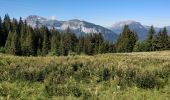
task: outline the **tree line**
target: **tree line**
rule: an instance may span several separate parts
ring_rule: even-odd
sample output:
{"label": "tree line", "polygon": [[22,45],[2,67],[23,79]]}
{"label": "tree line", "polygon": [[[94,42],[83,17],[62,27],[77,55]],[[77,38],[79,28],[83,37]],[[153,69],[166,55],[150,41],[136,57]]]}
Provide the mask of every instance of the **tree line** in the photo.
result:
{"label": "tree line", "polygon": [[69,28],[64,32],[60,32],[53,28],[54,29],[48,29],[48,28],[44,26],[40,28],[36,27],[37,28],[32,28],[31,26],[27,25],[27,22],[22,20],[22,18],[20,18],[18,22],[17,19],[10,19],[9,15],[5,15],[3,21],[2,20],[0,16],[0,52],[1,52],[14,55],[29,56],[38,56],[53,55],[62,56],[79,54],[83,54],[92,55],[102,53],[115,52],[114,45],[114,44],[104,40],[103,36],[99,32],[99,34],[94,33],[88,34],[81,36],[76,36]]}
{"label": "tree line", "polygon": [[26,23],[21,17],[18,22],[18,20],[14,18],[13,17],[12,21],[8,14],[5,14],[3,21],[0,16],[0,52],[3,53],[21,56],[37,56],[54,55],[61,56],[74,55],[79,54],[77,55],[83,54],[90,55],[106,53],[114,53],[118,52],[122,53],[125,52],[140,51],[138,52],[145,51],[151,51],[166,50],[170,48],[170,39],[168,36],[166,28],[163,28],[157,35],[156,33],[153,26],[151,26],[150,30],[149,30],[147,38],[143,41],[138,41],[138,37],[136,32],[130,30],[128,26],[129,25],[125,25],[123,31],[119,36],[116,42],[114,43],[109,42],[105,40],[101,33],[94,33],[88,34],[81,36],[76,36],[69,28],[65,31],[64,32],[60,32],[53,28],[54,29],[49,29],[45,26],[38,28],[39,27],[33,28]]}
{"label": "tree line", "polygon": [[157,34],[153,26],[151,26],[148,32],[147,36],[143,41],[139,41],[138,38],[137,33],[130,30],[128,26],[126,25],[125,24],[123,31],[120,35],[116,43],[116,51],[119,52],[141,52],[154,51],[169,50],[170,48],[170,37],[168,36],[168,32],[166,28],[165,26],[162,30],[161,28]]}

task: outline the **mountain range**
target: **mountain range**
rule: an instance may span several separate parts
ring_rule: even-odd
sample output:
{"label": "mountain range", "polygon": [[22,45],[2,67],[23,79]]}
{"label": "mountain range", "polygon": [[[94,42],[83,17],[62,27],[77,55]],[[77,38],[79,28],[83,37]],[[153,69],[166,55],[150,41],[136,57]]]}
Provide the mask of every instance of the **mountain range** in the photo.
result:
{"label": "mountain range", "polygon": [[[137,32],[139,40],[141,40],[145,39],[149,30],[150,26],[143,25],[139,22],[134,21],[130,20],[126,21],[122,21],[114,24],[110,27],[109,28],[109,29],[118,34],[120,34],[123,30],[124,25],[128,25],[131,30]],[[154,27],[157,34],[160,30],[161,29],[163,28],[155,27]],[[165,27],[167,28],[169,34],[170,36],[170,26]]]}
{"label": "mountain range", "polygon": [[106,28],[99,25],[95,25],[95,24],[89,22],[76,19],[74,19],[66,21],[62,21],[47,19],[46,18],[34,15],[30,15],[32,16],[28,16],[26,19],[27,24],[33,27],[33,28],[38,27],[45,26],[49,28],[49,29],[54,28],[60,31],[64,31],[68,29],[68,28],[78,36],[90,33],[101,33],[106,40],[113,42],[117,39],[118,35],[109,29]]}
{"label": "mountain range", "polygon": [[[150,27],[150,26],[143,25],[139,22],[133,21],[134,20],[123,21],[116,23],[107,28],[102,26],[91,23],[86,21],[75,19],[70,20],[66,21],[61,21],[53,19],[49,19],[35,15],[30,15],[24,20],[26,20],[28,25],[32,26],[33,28],[38,27],[45,26],[49,28],[49,29],[54,28],[60,31],[64,31],[68,29],[68,28],[78,36],[91,33],[101,33],[105,39],[111,42],[115,42],[121,32],[122,32],[124,25],[128,25],[130,29],[136,32],[137,32],[139,40],[143,40],[147,35],[148,31]],[[156,32],[157,32],[162,28],[157,27],[155,27]],[[167,29],[170,36],[170,26],[167,26]]]}

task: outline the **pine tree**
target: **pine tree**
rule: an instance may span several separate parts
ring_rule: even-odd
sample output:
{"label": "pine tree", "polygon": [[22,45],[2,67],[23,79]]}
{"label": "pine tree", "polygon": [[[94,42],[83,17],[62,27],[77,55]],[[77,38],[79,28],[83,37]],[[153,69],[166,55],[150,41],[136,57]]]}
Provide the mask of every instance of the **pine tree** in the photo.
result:
{"label": "pine tree", "polygon": [[[19,34],[21,31],[21,29],[24,24],[22,18],[20,17],[18,25],[17,31]],[[20,34],[20,35],[21,35],[22,34]]]}
{"label": "pine tree", "polygon": [[149,30],[148,35],[145,41],[146,41],[147,49],[147,51],[154,51],[154,46],[155,34],[155,30],[153,26],[151,26]]}
{"label": "pine tree", "polygon": [[2,20],[0,16],[0,47],[4,45],[2,44],[6,41],[3,41],[3,37],[2,24]]}
{"label": "pine tree", "polygon": [[43,26],[41,33],[42,31],[43,36],[43,40],[42,49],[42,53],[43,55],[47,55],[49,51],[49,45],[50,47],[49,40],[49,33],[50,35],[48,28],[44,27]]}
{"label": "pine tree", "polygon": [[109,49],[108,53],[116,53],[116,49],[115,44],[111,43],[109,43]]}
{"label": "pine tree", "polygon": [[65,33],[62,33],[60,39],[61,37],[59,48],[59,55],[65,56],[68,55],[68,48],[66,42],[65,44],[66,41],[64,37]]}
{"label": "pine tree", "polygon": [[10,54],[12,52],[11,49],[12,51],[11,46],[12,41],[13,33],[10,31],[7,38],[5,46],[6,50],[5,52]]}
{"label": "pine tree", "polygon": [[77,54],[80,54],[84,53],[85,50],[84,45],[84,36],[79,36],[78,41],[78,45],[77,43],[76,50]]}
{"label": "pine tree", "polygon": [[[7,23],[4,22],[4,27],[7,27],[5,28],[7,33],[9,31],[5,46],[6,50],[7,53],[15,55],[20,55],[21,54],[20,41],[19,42],[20,36],[18,32],[17,33],[18,23],[16,19],[13,19],[12,23],[11,21],[10,23],[10,18],[8,18],[8,16],[4,19],[9,21],[9,23],[5,22]],[[10,27],[8,26],[6,25],[10,25]]]}
{"label": "pine tree", "polygon": [[109,51],[109,47],[110,49],[109,44],[108,42],[104,42],[100,45],[99,50],[99,54],[106,53],[110,52]]}
{"label": "pine tree", "polygon": [[159,50],[166,50],[168,47],[168,37],[166,28],[163,28],[163,32],[161,29],[159,32],[156,38],[155,43],[156,41],[155,45],[158,51]]}
{"label": "pine tree", "polygon": [[27,49],[26,43],[27,31],[27,26],[26,21],[25,23],[21,25],[20,34],[21,34],[20,39],[21,47],[21,51],[22,53],[20,54],[25,55],[26,55]]}
{"label": "pine tree", "polygon": [[93,36],[95,47],[95,52],[94,50],[95,54],[98,54],[100,51],[100,46],[103,44],[104,40],[104,39],[101,33],[97,34],[93,34]]}
{"label": "pine tree", "polygon": [[38,48],[37,46],[37,52],[36,50],[37,54],[38,55],[42,55],[42,42],[40,38],[38,38],[38,43],[37,44]]}
{"label": "pine tree", "polygon": [[7,41],[5,45],[6,51],[6,53],[15,55],[19,55],[20,53],[20,42],[17,40],[19,40],[19,36],[17,32],[16,31],[12,32],[10,31],[8,36]]}
{"label": "pine tree", "polygon": [[26,54],[27,56],[34,55],[35,55],[35,48],[34,41],[35,39],[33,38],[35,38],[33,29],[30,27],[28,27],[27,30],[27,34],[25,42],[26,42]]}
{"label": "pine tree", "polygon": [[168,49],[169,42],[168,41],[168,33],[166,27],[164,27],[162,32],[163,42],[163,47],[164,51],[166,49]]}
{"label": "pine tree", "polygon": [[140,41],[136,42],[136,43],[133,50],[135,52],[143,52],[147,51],[147,48],[146,41]]}
{"label": "pine tree", "polygon": [[18,23],[17,19],[15,19],[13,18],[11,25],[11,31],[17,31],[15,32],[19,33],[18,30]]}
{"label": "pine tree", "polygon": [[84,39],[84,53],[88,55],[93,55],[95,51],[95,43],[92,32],[91,34],[87,34]]}
{"label": "pine tree", "polygon": [[125,25],[123,31],[120,35],[118,39],[116,44],[117,52],[132,52],[136,42],[138,38],[137,39],[137,34],[129,29],[128,25]]}
{"label": "pine tree", "polygon": [[60,40],[60,36],[58,32],[53,28],[51,32],[52,35],[51,40],[51,52],[55,54],[55,55],[59,55],[59,48]]}
{"label": "pine tree", "polygon": [[11,20],[8,14],[7,13],[4,17],[4,19],[2,25],[3,29],[2,40],[2,46],[6,46],[5,45],[8,35],[9,32],[12,31],[11,28]]}

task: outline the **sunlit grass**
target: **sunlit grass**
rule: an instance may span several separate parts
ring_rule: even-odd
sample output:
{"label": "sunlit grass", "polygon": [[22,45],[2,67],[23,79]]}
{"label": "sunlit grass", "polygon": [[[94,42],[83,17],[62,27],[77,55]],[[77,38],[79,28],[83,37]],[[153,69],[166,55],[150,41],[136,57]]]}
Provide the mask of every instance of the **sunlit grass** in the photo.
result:
{"label": "sunlit grass", "polygon": [[63,57],[65,56],[57,57],[53,56],[43,57],[23,57],[8,55],[0,54],[0,99],[45,99],[53,99],[62,100],[64,99],[69,100],[86,99],[97,100],[95,99],[104,100],[166,100],[170,99],[170,51],[164,51],[160,52],[144,52],[136,53],[138,52],[131,53],[103,54],[92,56],[84,56],[86,55],[78,56],[71,56]]}

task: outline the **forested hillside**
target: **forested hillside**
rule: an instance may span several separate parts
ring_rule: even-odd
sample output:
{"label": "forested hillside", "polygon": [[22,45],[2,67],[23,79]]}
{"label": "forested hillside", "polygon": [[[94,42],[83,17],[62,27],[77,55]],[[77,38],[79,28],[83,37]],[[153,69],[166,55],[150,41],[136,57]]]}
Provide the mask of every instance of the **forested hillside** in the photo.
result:
{"label": "forested hillside", "polygon": [[[139,51],[151,51],[168,50],[170,47],[170,40],[165,27],[162,31],[161,29],[157,35],[154,28],[152,25],[148,33],[147,38],[143,41],[138,41],[138,37],[136,32],[130,30],[128,26],[126,24],[124,27],[123,31],[118,38],[116,42],[110,42],[104,39],[102,35],[102,33],[93,33],[87,34],[80,36],[76,36],[69,28],[69,27],[64,31],[66,32],[60,32],[53,28],[49,30],[46,26],[38,27],[38,26],[33,28],[27,24],[26,20],[25,22],[21,17],[19,21],[13,18],[12,20],[8,15],[5,15],[3,21],[0,17],[0,52],[3,53],[22,56],[39,56],[54,55],[58,56],[77,55],[84,54],[88,55],[92,55],[104,53],[128,52]],[[113,37],[108,37],[111,38]]]}

